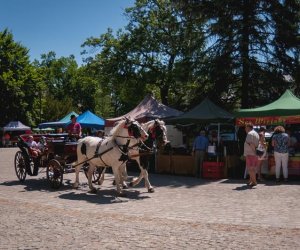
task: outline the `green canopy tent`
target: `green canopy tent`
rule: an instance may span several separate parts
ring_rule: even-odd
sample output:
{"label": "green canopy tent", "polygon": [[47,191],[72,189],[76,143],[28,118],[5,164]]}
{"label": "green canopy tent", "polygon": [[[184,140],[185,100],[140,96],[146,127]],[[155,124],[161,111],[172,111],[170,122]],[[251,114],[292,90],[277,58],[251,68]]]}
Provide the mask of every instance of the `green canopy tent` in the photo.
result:
{"label": "green canopy tent", "polygon": [[286,90],[284,94],[279,98],[273,102],[267,105],[261,107],[250,109],[241,109],[235,113],[236,117],[236,124],[241,126],[247,122],[251,122],[256,125],[264,125],[286,123],[284,124],[300,123],[300,99],[293,94],[291,90]]}
{"label": "green canopy tent", "polygon": [[167,123],[175,124],[177,123],[181,124],[198,123],[202,123],[223,122],[229,122],[233,121],[234,117],[234,116],[225,110],[220,107],[216,105],[207,97],[201,102],[201,103],[189,111],[185,113],[182,115],[166,120]]}
{"label": "green canopy tent", "polygon": [[207,97],[202,101],[202,102],[192,109],[182,115],[166,120],[166,123],[169,124],[185,125],[188,124],[203,124],[216,123],[218,136],[218,143],[220,142],[221,132],[221,124],[219,123],[233,123],[234,121],[234,116],[230,113],[215,104]]}

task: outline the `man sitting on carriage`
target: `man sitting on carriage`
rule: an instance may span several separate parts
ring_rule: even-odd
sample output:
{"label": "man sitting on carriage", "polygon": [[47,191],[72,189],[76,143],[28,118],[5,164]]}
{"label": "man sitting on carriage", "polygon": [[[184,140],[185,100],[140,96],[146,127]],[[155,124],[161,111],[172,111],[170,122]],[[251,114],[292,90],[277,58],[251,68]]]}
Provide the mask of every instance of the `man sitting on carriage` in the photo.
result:
{"label": "man sitting on carriage", "polygon": [[75,115],[71,115],[71,123],[68,125],[66,130],[67,130],[69,138],[73,141],[77,141],[82,135],[82,131],[80,123],[79,123],[76,121],[77,119]]}

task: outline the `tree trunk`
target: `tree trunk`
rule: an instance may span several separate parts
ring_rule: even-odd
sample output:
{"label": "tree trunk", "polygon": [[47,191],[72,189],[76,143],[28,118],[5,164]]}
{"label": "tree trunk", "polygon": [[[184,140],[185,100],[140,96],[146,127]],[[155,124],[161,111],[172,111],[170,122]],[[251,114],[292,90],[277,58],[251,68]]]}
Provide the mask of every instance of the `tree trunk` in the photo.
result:
{"label": "tree trunk", "polygon": [[242,75],[241,100],[241,108],[248,108],[249,106],[249,94],[250,72],[249,53],[249,28],[250,22],[249,24],[250,15],[249,10],[250,12],[250,7],[249,0],[244,0],[243,17],[242,29],[241,50]]}
{"label": "tree trunk", "polygon": [[169,105],[168,98],[169,89],[168,84],[166,84],[160,87],[160,94],[162,102],[165,105]]}

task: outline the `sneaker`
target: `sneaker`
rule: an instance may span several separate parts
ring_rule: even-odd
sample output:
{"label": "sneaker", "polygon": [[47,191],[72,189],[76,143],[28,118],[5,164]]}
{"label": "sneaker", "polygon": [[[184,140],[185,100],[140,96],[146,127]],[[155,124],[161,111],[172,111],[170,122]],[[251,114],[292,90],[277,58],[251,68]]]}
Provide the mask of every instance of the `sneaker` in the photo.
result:
{"label": "sneaker", "polygon": [[288,179],[286,178],[284,178],[284,182],[288,182]]}
{"label": "sneaker", "polygon": [[276,179],[276,184],[279,184],[280,182],[280,180],[278,179]]}

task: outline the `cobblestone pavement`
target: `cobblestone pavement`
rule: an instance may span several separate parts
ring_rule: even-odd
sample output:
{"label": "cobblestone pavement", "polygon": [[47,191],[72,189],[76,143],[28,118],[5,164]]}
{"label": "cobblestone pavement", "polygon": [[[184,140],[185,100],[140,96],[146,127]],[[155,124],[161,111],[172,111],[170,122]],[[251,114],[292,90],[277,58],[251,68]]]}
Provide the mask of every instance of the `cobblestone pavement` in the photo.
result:
{"label": "cobblestone pavement", "polygon": [[40,173],[37,177],[27,177],[24,183],[19,182],[15,174],[13,161],[16,148],[0,148],[0,249],[160,249],[300,249],[300,181],[292,181],[284,185],[276,185],[271,181],[265,182],[252,189],[247,188],[242,180],[233,180],[205,181],[187,177],[150,174],[150,180],[155,188],[155,193],[147,193],[143,186],[126,190],[127,198],[121,198],[115,197],[115,190],[112,184],[112,175],[107,175],[105,182],[97,194],[88,193],[87,181],[83,174],[80,175],[81,185],[79,189],[72,189],[71,184],[76,176],[73,172],[64,176],[64,186],[58,190],[50,190],[44,173]]}

